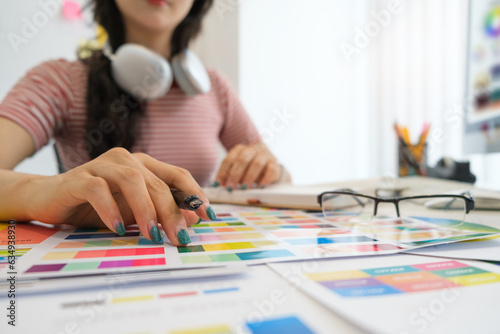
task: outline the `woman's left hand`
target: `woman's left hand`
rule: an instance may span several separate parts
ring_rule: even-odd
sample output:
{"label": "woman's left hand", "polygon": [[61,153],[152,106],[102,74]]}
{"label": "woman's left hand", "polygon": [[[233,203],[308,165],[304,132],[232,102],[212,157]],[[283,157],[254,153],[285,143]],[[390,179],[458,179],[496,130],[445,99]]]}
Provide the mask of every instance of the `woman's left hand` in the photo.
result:
{"label": "woman's left hand", "polygon": [[255,184],[259,187],[263,188],[268,186],[273,183],[280,181],[284,172],[283,167],[277,163],[276,159],[264,143],[261,142],[253,145],[237,145],[230,151],[222,163],[215,180],[217,185],[224,186],[230,191],[237,188],[239,184],[243,191]]}

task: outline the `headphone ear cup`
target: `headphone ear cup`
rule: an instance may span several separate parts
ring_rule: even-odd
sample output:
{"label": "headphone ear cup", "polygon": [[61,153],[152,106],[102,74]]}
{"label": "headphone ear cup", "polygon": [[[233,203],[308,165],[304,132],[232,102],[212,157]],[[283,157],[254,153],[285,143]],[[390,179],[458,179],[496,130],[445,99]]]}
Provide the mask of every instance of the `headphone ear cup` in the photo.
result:
{"label": "headphone ear cup", "polygon": [[111,63],[111,68],[113,77],[118,86],[131,95],[140,100],[152,100],[163,96],[167,93],[171,86],[173,81],[173,75],[171,66],[164,58],[152,51],[140,45],[134,44],[123,44],[116,52]]}
{"label": "headphone ear cup", "polygon": [[209,92],[211,88],[210,78],[203,64],[196,55],[187,49],[177,55],[172,60],[172,67],[175,79],[177,83],[187,96],[194,96],[200,94],[205,94]]}

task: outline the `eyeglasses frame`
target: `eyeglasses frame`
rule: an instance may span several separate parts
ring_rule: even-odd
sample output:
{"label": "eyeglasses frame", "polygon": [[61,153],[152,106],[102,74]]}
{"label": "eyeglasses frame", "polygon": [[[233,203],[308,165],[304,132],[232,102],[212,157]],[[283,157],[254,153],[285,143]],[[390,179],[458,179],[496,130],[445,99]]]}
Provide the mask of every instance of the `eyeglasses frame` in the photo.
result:
{"label": "eyeglasses frame", "polygon": [[360,194],[350,189],[342,189],[338,191],[330,191],[324,192],[318,195],[317,200],[319,205],[323,210],[323,196],[328,194],[335,195],[349,195],[353,196],[366,198],[370,199],[374,201],[374,212],[373,217],[377,216],[378,204],[381,203],[393,203],[396,208],[397,217],[400,218],[399,206],[399,202],[402,201],[416,199],[448,198],[454,198],[461,199],[465,200],[466,205],[465,210],[467,215],[474,207],[474,201],[473,197],[468,194],[470,196],[461,195],[447,194],[423,195],[389,198],[384,198],[373,196],[368,195]]}

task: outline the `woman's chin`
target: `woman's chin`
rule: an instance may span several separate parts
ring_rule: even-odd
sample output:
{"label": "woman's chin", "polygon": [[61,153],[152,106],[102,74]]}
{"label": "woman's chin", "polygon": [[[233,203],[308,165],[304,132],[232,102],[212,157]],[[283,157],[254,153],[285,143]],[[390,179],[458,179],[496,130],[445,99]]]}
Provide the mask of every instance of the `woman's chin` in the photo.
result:
{"label": "woman's chin", "polygon": [[140,22],[136,22],[144,28],[142,29],[149,30],[155,33],[160,33],[173,30],[173,28],[174,28],[172,24],[168,19],[163,16],[160,17],[156,15],[153,15],[141,18]]}

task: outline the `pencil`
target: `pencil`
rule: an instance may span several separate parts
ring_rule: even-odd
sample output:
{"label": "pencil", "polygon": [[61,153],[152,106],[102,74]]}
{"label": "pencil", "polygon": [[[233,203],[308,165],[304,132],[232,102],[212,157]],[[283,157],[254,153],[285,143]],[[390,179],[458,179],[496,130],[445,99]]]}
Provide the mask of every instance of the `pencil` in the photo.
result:
{"label": "pencil", "polygon": [[189,195],[175,189],[171,189],[171,192],[178,207],[181,209],[193,211],[197,210],[203,203],[203,201],[201,201],[197,195]]}

